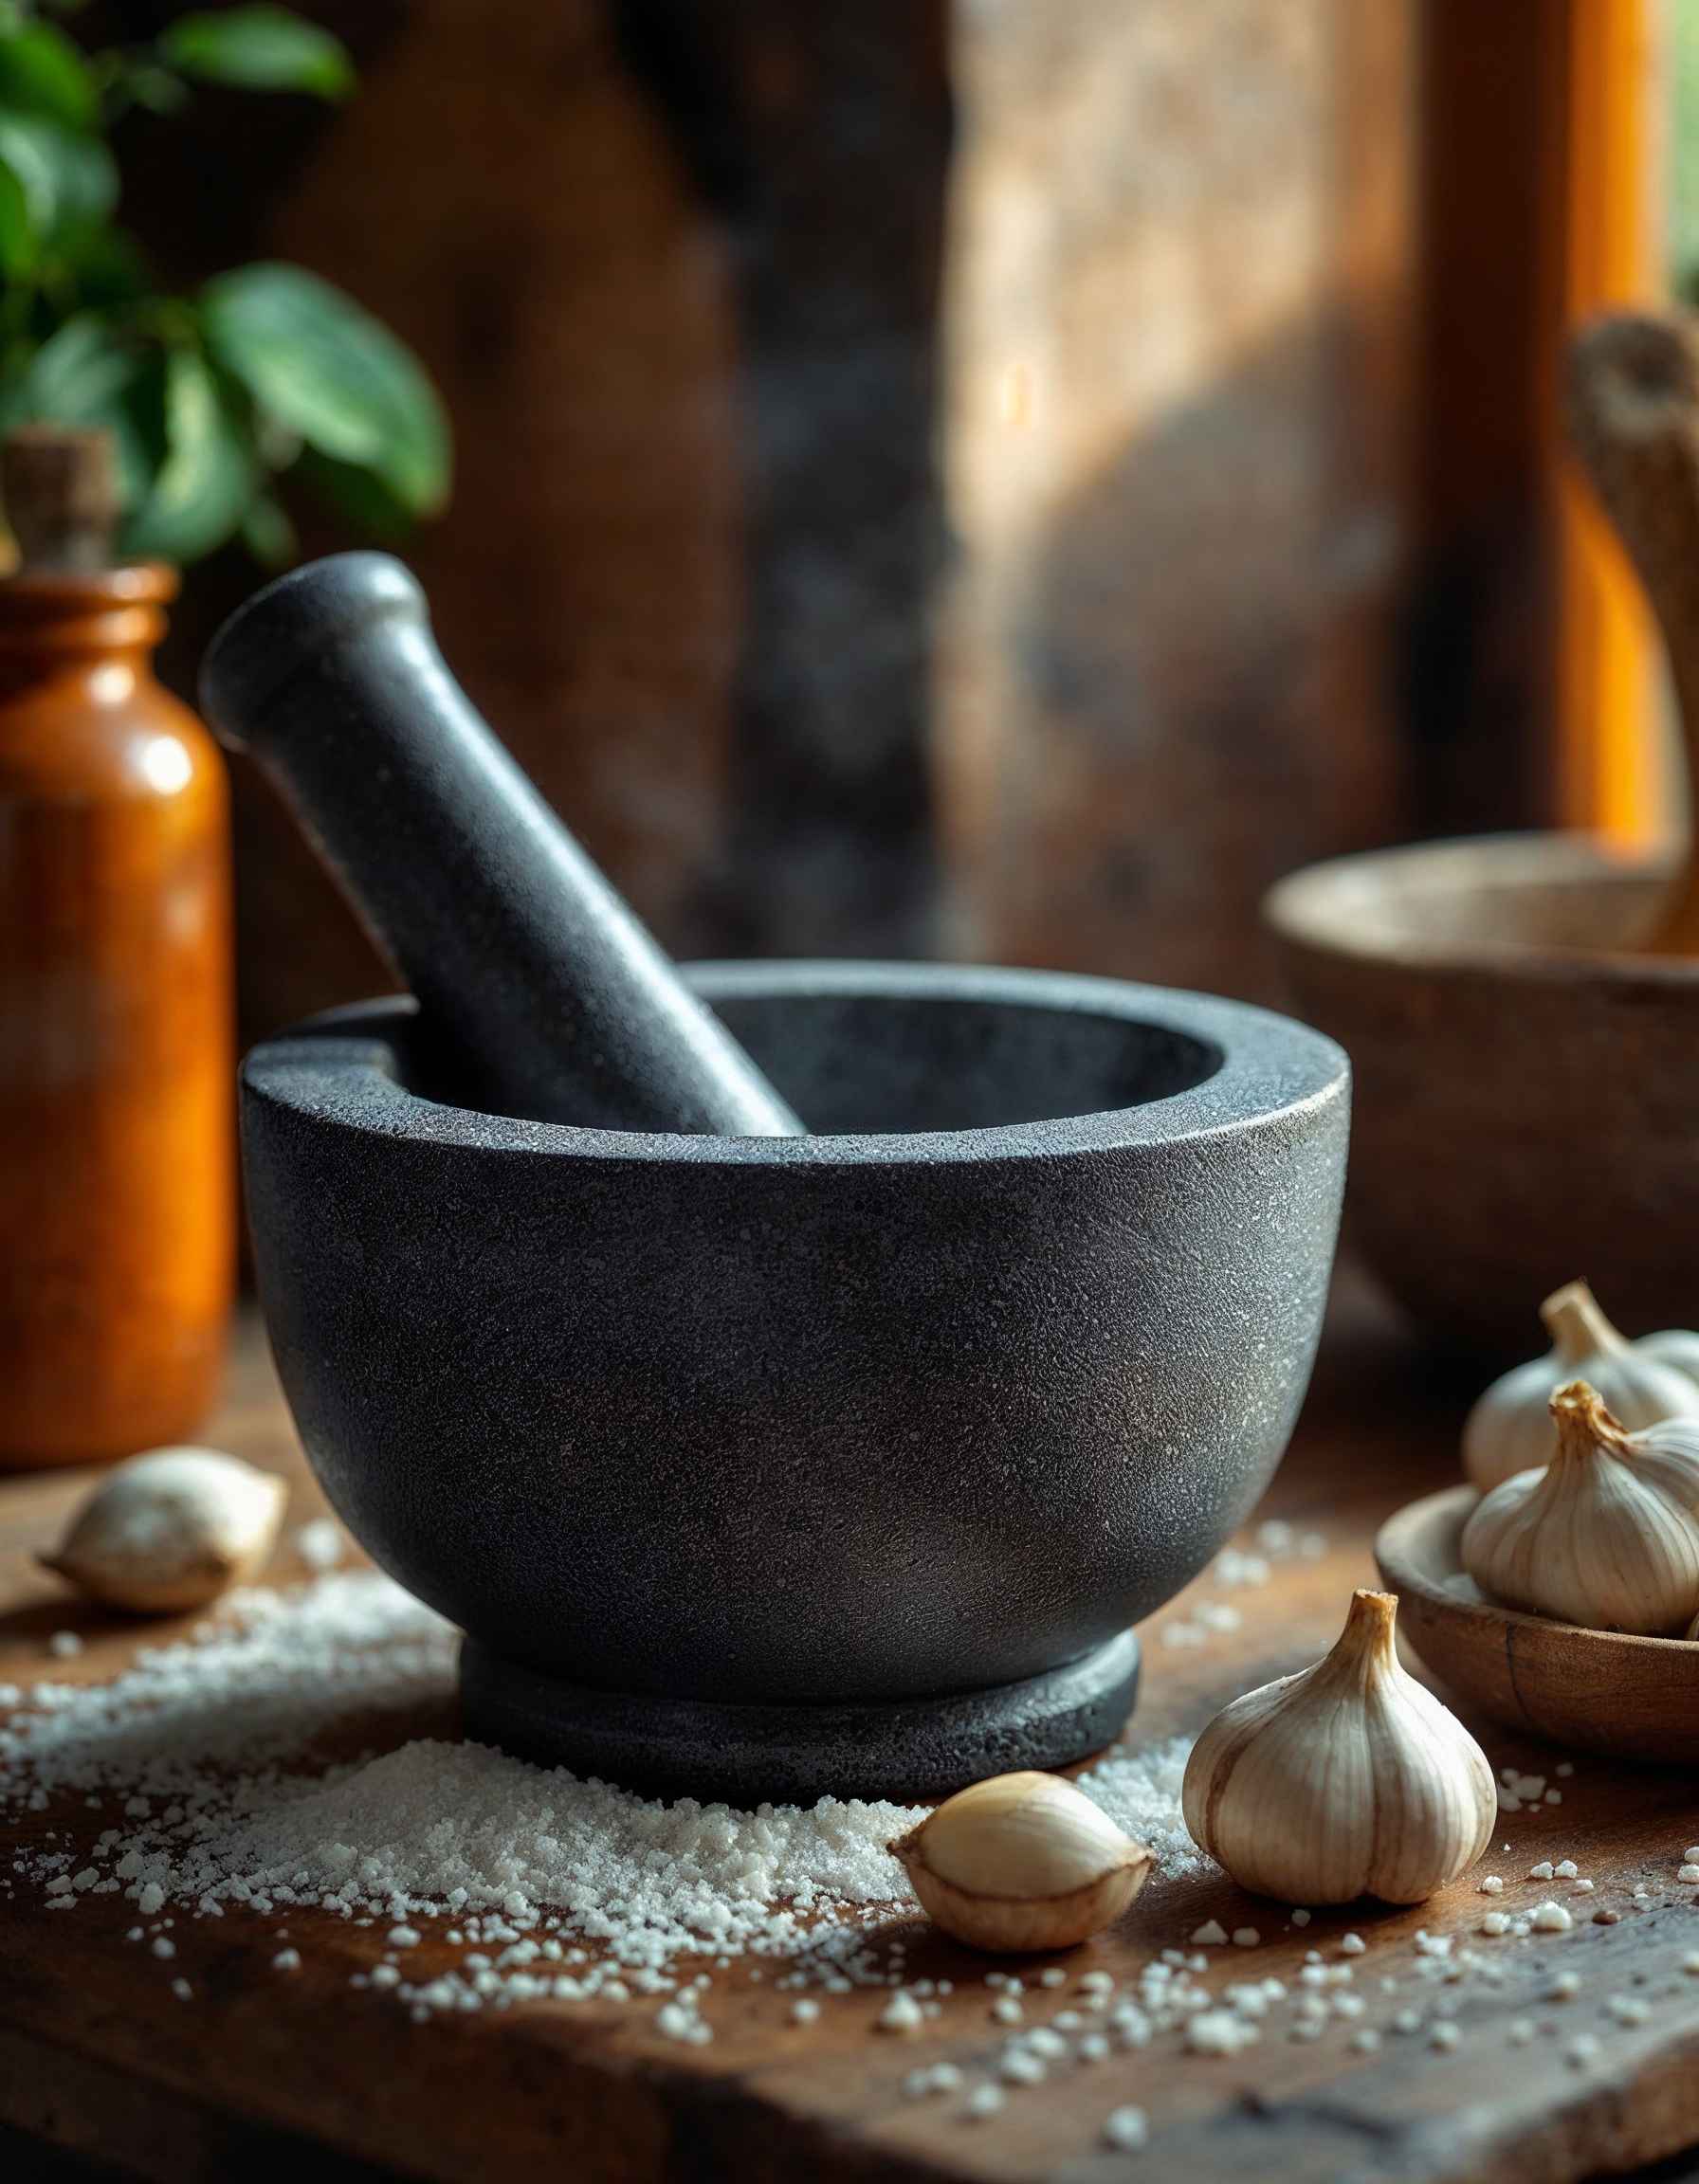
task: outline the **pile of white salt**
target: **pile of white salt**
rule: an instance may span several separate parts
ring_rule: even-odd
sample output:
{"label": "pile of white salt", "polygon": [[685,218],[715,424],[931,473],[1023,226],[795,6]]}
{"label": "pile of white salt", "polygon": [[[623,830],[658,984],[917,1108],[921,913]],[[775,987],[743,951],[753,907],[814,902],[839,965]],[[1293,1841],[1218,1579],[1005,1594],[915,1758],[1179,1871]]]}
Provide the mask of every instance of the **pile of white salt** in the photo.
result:
{"label": "pile of white salt", "polygon": [[[38,1683],[0,1732],[0,1811],[60,1813],[76,1799],[76,1840],[63,1824],[12,1855],[9,1886],[36,1885],[71,1914],[84,1897],[120,1892],[138,1908],[132,1938],[169,1959],[174,1916],[222,1917],[231,1907],[276,1922],[279,1969],[291,1970],[310,1934],[286,1920],[305,1907],[384,1930],[384,1960],[356,1981],[393,1990],[417,2011],[501,2006],[534,1998],[673,1996],[662,2027],[686,2039],[707,2036],[695,2009],[703,1967],[745,1955],[784,1960],[780,1984],[840,1990],[894,1976],[868,1944],[871,1915],[914,1910],[904,1875],[884,1847],[921,1817],[914,1808],[826,1797],[811,1810],[659,1802],[469,1744],[383,1737],[452,1696],[455,1632],[385,1577],[365,1572],[326,1575],[296,1592],[237,1593],[186,1643],[141,1649],[127,1672],[108,1684]],[[1127,1832],[1151,1845],[1164,1878],[1200,1868],[1178,1809],[1185,1743],[1110,1756],[1080,1784]],[[447,1968],[410,1977],[411,1954],[428,1931],[453,1952]],[[325,1764],[323,1747],[355,1724],[373,1745],[356,1763]]]}

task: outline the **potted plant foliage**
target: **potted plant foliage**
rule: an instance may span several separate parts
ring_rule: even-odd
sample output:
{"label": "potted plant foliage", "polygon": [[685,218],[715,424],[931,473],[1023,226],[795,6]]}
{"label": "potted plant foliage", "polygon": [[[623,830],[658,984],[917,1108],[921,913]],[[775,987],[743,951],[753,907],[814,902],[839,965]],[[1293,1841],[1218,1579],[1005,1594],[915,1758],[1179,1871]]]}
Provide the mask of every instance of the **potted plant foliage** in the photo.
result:
{"label": "potted plant foliage", "polygon": [[117,446],[123,513],[118,545],[125,555],[190,563],[239,537],[262,562],[286,561],[294,539],[276,484],[289,474],[366,529],[392,530],[442,508],[450,485],[449,434],[441,403],[417,360],[391,333],[336,287],[299,266],[265,262],[221,272],[190,295],[164,293],[119,215],[121,120],[137,106],[171,114],[207,83],[341,100],[356,82],[347,50],[330,32],[285,9],[265,4],[180,14],[145,46],[83,49],[64,23],[79,0],[0,0],[0,433],[29,422],[106,428]]}

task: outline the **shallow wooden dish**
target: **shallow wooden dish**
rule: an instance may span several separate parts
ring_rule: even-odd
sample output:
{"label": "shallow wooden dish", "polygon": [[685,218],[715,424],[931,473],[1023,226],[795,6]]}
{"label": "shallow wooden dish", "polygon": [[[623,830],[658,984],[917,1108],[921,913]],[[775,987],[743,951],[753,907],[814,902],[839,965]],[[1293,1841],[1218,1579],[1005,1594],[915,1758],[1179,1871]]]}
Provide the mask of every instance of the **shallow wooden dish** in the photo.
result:
{"label": "shallow wooden dish", "polygon": [[1488,1603],[1463,1571],[1459,1551],[1463,1524],[1479,1497],[1464,1484],[1410,1503],[1385,1521],[1375,1541],[1375,1556],[1383,1583],[1399,1596],[1398,1630],[1424,1665],[1455,1695],[1510,1724],[1567,1747],[1669,1764],[1699,1765],[1699,1644],[1593,1631]]}

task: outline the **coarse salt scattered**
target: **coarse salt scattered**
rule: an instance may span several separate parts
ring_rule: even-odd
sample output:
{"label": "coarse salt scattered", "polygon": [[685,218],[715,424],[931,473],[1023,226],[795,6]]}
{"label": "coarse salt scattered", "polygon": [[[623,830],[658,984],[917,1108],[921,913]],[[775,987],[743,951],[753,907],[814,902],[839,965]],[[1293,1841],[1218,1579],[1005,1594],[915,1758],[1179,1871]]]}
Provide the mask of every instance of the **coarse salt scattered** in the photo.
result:
{"label": "coarse salt scattered", "polygon": [[1545,1933],[1565,1932],[1571,1930],[1573,1923],[1571,1913],[1555,1902],[1549,1900],[1538,1906],[1532,1915],[1532,1926],[1535,1931]]}
{"label": "coarse salt scattered", "polygon": [[1500,1912],[1489,1912],[1481,1920],[1480,1930],[1483,1934],[1493,1937],[1501,1937],[1509,1930],[1510,1920],[1507,1914]]}
{"label": "coarse salt scattered", "polygon": [[300,1967],[301,1960],[299,1951],[293,1947],[287,1947],[274,1954],[272,1964],[275,1969],[282,1971],[293,1971]]}
{"label": "coarse salt scattered", "polygon": [[1192,2052],[1202,2055],[1232,2056],[1259,2039],[1257,2028],[1233,2011],[1205,2009],[1192,2015],[1186,2023],[1186,2043]]}
{"label": "coarse salt scattered", "polygon": [[1437,2050],[1447,2052],[1456,2049],[1460,2041],[1459,2027],[1448,2020],[1442,2020],[1432,2026],[1429,2036],[1430,2046]]}
{"label": "coarse salt scattered", "polygon": [[[924,2013],[919,2001],[905,1991],[900,1989],[890,1998],[877,2019],[878,2028],[885,2030],[904,2033],[918,2030],[924,2024]],[[999,2003],[999,2011],[1005,2006]]]}
{"label": "coarse salt scattered", "polygon": [[1005,2095],[1000,2087],[994,2083],[986,2082],[975,2087],[968,2097],[965,2106],[965,2113],[969,2118],[977,2120],[988,2118],[1001,2110],[1005,2103]]}
{"label": "coarse salt scattered", "polygon": [[816,2022],[820,2015],[820,2004],[813,1999],[803,1997],[793,2003],[790,2013],[793,2021],[800,2026]]}
{"label": "coarse salt scattered", "polygon": [[294,1536],[294,1545],[301,1559],[316,1574],[323,1574],[335,1569],[343,1560],[346,1545],[345,1537],[336,1520],[321,1517],[308,1521],[298,1528]]}
{"label": "coarse salt scattered", "polygon": [[1574,2036],[1564,2048],[1564,2059],[1573,2068],[1583,2068],[1596,2060],[1599,2052],[1599,2042],[1595,2036],[1583,2033]]}
{"label": "coarse salt scattered", "polygon": [[1480,1884],[1480,1892],[1491,1895],[1498,1895],[1503,1892],[1505,1885],[1503,1878],[1497,1875],[1487,1875]]}
{"label": "coarse salt scattered", "polygon": [[67,1629],[62,1629],[51,1634],[47,1642],[47,1649],[50,1655],[59,1659],[69,1659],[80,1655],[83,1648],[83,1641],[77,1632]]}
{"label": "coarse salt scattered", "polygon": [[1554,2001],[1566,2001],[1574,1999],[1580,1993],[1581,1982],[1576,1972],[1562,1972],[1554,1977],[1546,1991],[1547,1998]]}
{"label": "coarse salt scattered", "polygon": [[1128,2104],[1114,2109],[1105,2120],[1103,2128],[1103,2137],[1105,2143],[1115,2150],[1125,2153],[1139,2152],[1148,2144],[1149,2127],[1146,2112],[1139,2106]]}
{"label": "coarse salt scattered", "polygon": [[1191,1934],[1190,1940],[1193,1945],[1202,1947],[1225,1945],[1229,1938],[1227,1932],[1217,1920],[1212,1919],[1200,1925]]}
{"label": "coarse salt scattered", "polygon": [[1526,1877],[1531,1880],[1549,1880],[1554,1877],[1554,1867],[1552,1862],[1548,1859],[1538,1862],[1529,1868]]}
{"label": "coarse salt scattered", "polygon": [[1361,1935],[1355,1932],[1347,1932],[1342,1938],[1340,1947],[1343,1954],[1348,1956],[1358,1956],[1365,1953],[1366,1944]]}
{"label": "coarse salt scattered", "polygon": [[1294,1908],[1291,1913],[1291,1923],[1300,1928],[1307,1927],[1311,1921],[1312,1914],[1307,1908]]}
{"label": "coarse salt scattered", "polygon": [[[110,1799],[123,1820],[76,1860],[72,1883],[46,1900],[70,1904],[89,1890],[123,1890],[145,1920],[177,1905],[203,1919],[236,1907],[266,1915],[301,1906],[376,1927],[399,1952],[429,1934],[458,1953],[429,1980],[387,1963],[352,1976],[426,2014],[540,1998],[671,2001],[675,1961],[744,1956],[788,1959],[829,1993],[885,1983],[889,1967],[868,1956],[864,1920],[884,1906],[911,1907],[912,1893],[885,1845],[924,1817],[921,1809],[826,1797],[809,1811],[778,1806],[752,1813],[682,1798],[670,1807],[482,1747],[383,1736],[452,1700],[455,1632],[383,1575],[349,1568],[288,1591],[233,1592],[188,1637],[139,1647],[126,1670],[106,1684],[38,1685],[28,1710],[0,1720],[0,1813]],[[1112,1753],[1079,1786],[1124,1831],[1152,1846],[1165,1880],[1212,1870],[1187,1836],[1179,1802],[1188,1741]],[[64,1851],[38,1845],[13,1866],[44,1891],[74,1865]],[[374,1756],[330,1764],[322,1755],[343,1724],[356,1724]],[[936,2001],[892,1994],[896,2029],[914,2025]],[[1078,1981],[1087,2008],[1107,2010],[1112,1979]],[[691,2001],[689,2040],[712,2038]]]}
{"label": "coarse salt scattered", "polygon": [[1678,1870],[1677,1877],[1678,1882],[1688,1884],[1699,1884],[1699,1862],[1689,1862],[1683,1864]]}
{"label": "coarse salt scattered", "polygon": [[1259,1929],[1251,1926],[1244,1926],[1233,1929],[1231,1938],[1233,1946],[1241,1948],[1253,1948],[1260,1945],[1261,1938]]}

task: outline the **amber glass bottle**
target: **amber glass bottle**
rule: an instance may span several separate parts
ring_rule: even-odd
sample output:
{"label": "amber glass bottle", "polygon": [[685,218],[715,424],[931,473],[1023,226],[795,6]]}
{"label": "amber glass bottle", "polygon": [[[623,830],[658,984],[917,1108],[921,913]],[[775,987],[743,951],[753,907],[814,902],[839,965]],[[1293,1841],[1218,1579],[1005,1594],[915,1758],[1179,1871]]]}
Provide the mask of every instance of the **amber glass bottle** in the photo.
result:
{"label": "amber glass bottle", "polygon": [[110,532],[109,449],[46,438],[0,449],[0,490],[25,562],[0,584],[0,1465],[100,1460],[185,1435],[212,1403],[222,1361],[233,1275],[234,1179],[228,810],[223,761],[202,724],[156,682],[150,664],[177,579],[166,566],[93,567]]}

